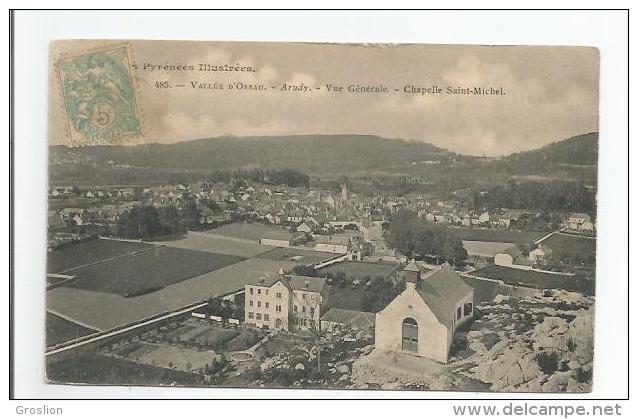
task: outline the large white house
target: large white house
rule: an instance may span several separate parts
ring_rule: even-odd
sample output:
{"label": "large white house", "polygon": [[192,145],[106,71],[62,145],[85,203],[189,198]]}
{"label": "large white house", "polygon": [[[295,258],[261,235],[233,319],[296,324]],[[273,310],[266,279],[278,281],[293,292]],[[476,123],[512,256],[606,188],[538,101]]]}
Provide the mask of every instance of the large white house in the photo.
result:
{"label": "large white house", "polygon": [[278,274],[269,278],[263,277],[245,286],[245,323],[264,328],[290,330],[320,329],[320,317],[327,309],[329,289],[324,278],[289,275],[280,270]]}
{"label": "large white house", "polygon": [[413,261],[404,268],[406,289],[399,295],[384,309],[377,313],[375,324],[375,350],[405,353],[435,360],[443,363],[447,362],[454,332],[460,326],[472,318],[474,312],[473,289],[465,283],[449,264],[445,264],[421,277],[421,272]]}

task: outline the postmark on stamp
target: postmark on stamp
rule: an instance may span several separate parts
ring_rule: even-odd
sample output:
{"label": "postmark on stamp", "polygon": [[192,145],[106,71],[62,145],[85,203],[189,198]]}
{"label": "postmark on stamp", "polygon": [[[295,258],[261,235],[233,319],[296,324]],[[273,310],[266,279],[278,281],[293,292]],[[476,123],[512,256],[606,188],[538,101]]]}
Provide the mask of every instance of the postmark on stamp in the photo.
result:
{"label": "postmark on stamp", "polygon": [[123,45],[67,58],[61,58],[56,63],[58,75],[61,86],[62,98],[69,128],[70,141],[72,145],[110,144],[122,142],[124,139],[141,135],[142,131],[138,103],[135,92],[135,87],[129,63],[130,54],[127,46]]}

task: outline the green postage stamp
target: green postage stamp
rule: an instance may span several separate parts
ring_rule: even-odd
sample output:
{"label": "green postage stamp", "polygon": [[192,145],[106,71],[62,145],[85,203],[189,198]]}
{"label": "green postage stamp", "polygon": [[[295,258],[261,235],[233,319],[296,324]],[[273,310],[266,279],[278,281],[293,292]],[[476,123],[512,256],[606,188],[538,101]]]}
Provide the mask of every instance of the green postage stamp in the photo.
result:
{"label": "green postage stamp", "polygon": [[124,139],[137,136],[142,133],[138,103],[135,92],[135,87],[129,63],[129,51],[127,46],[120,46],[57,60],[58,75],[61,85],[62,97],[68,123],[71,145],[106,144],[118,143]]}

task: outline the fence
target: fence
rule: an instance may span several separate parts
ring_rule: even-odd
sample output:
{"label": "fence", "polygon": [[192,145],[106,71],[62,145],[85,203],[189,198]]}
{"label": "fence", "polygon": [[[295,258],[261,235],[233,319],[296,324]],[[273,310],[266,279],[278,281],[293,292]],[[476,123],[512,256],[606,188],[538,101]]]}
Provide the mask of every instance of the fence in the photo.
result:
{"label": "fence", "polygon": [[493,279],[483,278],[467,274],[460,274],[464,281],[469,285],[474,288],[474,300],[475,304],[491,301],[499,294],[515,297],[531,297],[538,294],[540,290],[535,288],[518,286],[507,284],[502,281]]}
{"label": "fence", "polygon": [[337,263],[342,261],[346,261],[350,259],[350,255],[348,254],[342,254],[344,255],[339,255],[333,258],[319,262],[315,264],[314,265],[314,269],[318,269]]}
{"label": "fence", "polygon": [[123,242],[138,243],[142,243],[142,239],[130,239],[117,237],[109,236],[98,236],[99,239],[104,240],[118,241]]}
{"label": "fence", "polygon": [[[206,314],[198,312],[193,312],[191,315],[196,318],[203,319],[207,319],[207,318],[213,321],[219,322],[223,322],[223,317],[219,316],[211,315],[207,317]],[[240,319],[229,318],[227,319],[229,324],[238,325],[240,324]]]}

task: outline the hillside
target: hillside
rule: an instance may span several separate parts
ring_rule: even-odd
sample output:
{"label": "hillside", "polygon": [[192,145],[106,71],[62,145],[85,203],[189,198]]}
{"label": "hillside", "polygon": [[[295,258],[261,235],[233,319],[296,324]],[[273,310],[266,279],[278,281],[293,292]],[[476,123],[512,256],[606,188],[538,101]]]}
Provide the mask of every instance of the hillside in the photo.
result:
{"label": "hillside", "polygon": [[73,153],[82,161],[100,164],[111,161],[117,164],[138,167],[150,167],[167,169],[200,170],[208,171],[258,167],[275,169],[286,168],[294,169],[313,174],[337,173],[374,170],[392,172],[414,161],[431,160],[440,159],[450,153],[426,143],[391,140],[371,135],[306,135],[300,136],[246,137],[225,137],[188,141],[172,144],[148,144],[133,146],[99,146],[71,149],[64,146],[51,146],[51,156],[53,160],[66,154]]}
{"label": "hillside", "polygon": [[552,166],[562,166],[567,165],[586,166],[597,165],[598,157],[598,141],[599,135],[597,132],[593,132],[572,137],[568,139],[554,142],[539,149],[513,154],[501,160],[501,166],[515,167],[525,173],[533,172],[540,173]]}

